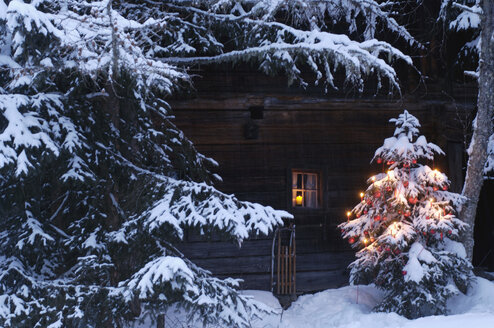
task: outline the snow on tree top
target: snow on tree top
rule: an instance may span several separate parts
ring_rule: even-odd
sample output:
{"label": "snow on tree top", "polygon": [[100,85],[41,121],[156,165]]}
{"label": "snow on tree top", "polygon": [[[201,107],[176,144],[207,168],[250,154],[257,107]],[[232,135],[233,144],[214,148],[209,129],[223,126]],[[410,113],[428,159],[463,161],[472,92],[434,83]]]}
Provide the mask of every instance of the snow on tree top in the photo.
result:
{"label": "snow on tree top", "polygon": [[[391,163],[410,162],[422,158],[433,159],[434,153],[443,155],[444,153],[438,146],[432,143],[428,143],[424,135],[418,136],[420,124],[417,118],[409,113],[406,109],[404,112],[396,119],[390,119],[390,122],[394,122],[396,126],[393,137],[387,138],[384,140],[384,144],[376,150],[373,160],[380,158],[380,159]],[[390,168],[394,168],[393,164]],[[417,137],[415,141],[413,139]]]}

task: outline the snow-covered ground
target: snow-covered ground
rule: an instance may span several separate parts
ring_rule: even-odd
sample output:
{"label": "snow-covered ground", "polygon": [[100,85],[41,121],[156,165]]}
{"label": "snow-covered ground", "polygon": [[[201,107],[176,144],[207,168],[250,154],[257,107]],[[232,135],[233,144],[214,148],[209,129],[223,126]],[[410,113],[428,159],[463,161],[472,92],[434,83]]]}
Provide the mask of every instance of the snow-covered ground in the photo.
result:
{"label": "snow-covered ground", "polygon": [[[482,278],[478,278],[467,295],[460,295],[451,299],[448,304],[451,313],[446,316],[433,316],[410,320],[393,313],[375,313],[371,310],[381,299],[383,293],[372,286],[349,286],[336,289],[331,289],[314,294],[301,296],[287,310],[283,311],[278,301],[271,293],[263,291],[244,291],[245,294],[251,295],[258,300],[276,309],[276,314],[268,315],[252,323],[252,328],[367,328],[371,327],[390,328],[494,328],[494,283]],[[188,323],[184,321],[183,313],[169,313],[167,315],[167,327],[176,328],[199,328],[203,326],[198,323]]]}
{"label": "snow-covered ground", "polygon": [[[451,299],[449,303],[450,315],[446,316],[434,316],[411,320],[405,318],[394,313],[372,313],[372,309],[381,299],[382,293],[373,286],[349,286],[337,289],[331,289],[312,295],[302,296],[286,310],[277,315],[270,316],[256,322],[253,326],[267,328],[272,327],[301,328],[305,327],[316,328],[322,327],[355,328],[367,328],[373,326],[395,328],[399,327],[408,328],[423,328],[427,327],[440,328],[494,328],[494,283],[479,277],[467,295],[460,295]],[[265,296],[268,304],[272,304],[274,298],[267,292]],[[257,290],[253,295],[262,301]]]}

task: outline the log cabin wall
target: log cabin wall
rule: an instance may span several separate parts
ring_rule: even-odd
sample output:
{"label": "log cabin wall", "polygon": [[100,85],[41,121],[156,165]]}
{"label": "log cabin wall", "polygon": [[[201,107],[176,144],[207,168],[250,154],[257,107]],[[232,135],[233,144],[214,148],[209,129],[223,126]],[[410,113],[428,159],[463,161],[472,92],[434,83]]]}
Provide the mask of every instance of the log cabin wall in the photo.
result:
{"label": "log cabin wall", "polygon": [[[463,141],[464,116],[471,111],[475,97],[474,89],[463,86],[454,91],[456,98],[446,97],[429,85],[428,93],[406,94],[402,99],[339,94],[325,94],[321,89],[288,87],[283,77],[271,78],[247,69],[233,70],[215,67],[198,72],[201,76],[195,80],[196,95],[185,99],[176,99],[170,102],[176,116],[175,123],[203,154],[216,160],[219,164],[217,171],[224,181],[215,186],[225,193],[233,193],[240,199],[286,210],[295,215],[297,252],[297,292],[307,292],[341,286],[348,283],[347,265],[354,259],[354,252],[341,238],[336,225],[346,219],[345,212],[359,202],[359,192],[366,188],[366,178],[383,170],[382,166],[369,163],[377,147],[382,145],[384,139],[393,135],[394,125],[388,122],[406,109],[420,120],[422,127],[421,131],[429,140],[439,145],[450,156],[436,160],[434,165],[447,173],[453,181],[452,189],[458,191],[462,183]],[[179,248],[194,262],[221,277],[231,276],[244,279],[242,288],[270,290],[270,275],[272,236],[255,236],[244,242],[240,249],[213,236],[207,239],[191,234]],[[298,208],[292,204],[292,169],[319,173],[321,194],[319,208]]]}

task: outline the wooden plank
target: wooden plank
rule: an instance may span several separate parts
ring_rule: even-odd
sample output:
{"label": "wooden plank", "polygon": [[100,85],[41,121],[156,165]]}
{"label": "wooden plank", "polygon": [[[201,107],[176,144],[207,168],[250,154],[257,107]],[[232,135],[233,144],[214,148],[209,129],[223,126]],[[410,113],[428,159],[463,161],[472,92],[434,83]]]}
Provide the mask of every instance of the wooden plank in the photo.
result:
{"label": "wooden plank", "polygon": [[[264,273],[259,274],[245,274],[235,275],[234,278],[240,279],[244,280],[240,284],[240,289],[271,290],[270,281],[270,274]],[[223,275],[217,275],[217,277],[222,278],[232,277],[231,276]],[[274,291],[276,294],[276,289]]]}
{"label": "wooden plank", "polygon": [[[183,252],[185,256],[191,260],[209,258],[241,257],[256,256],[271,256],[272,239],[264,239],[266,240],[245,241],[240,249],[235,245],[229,242],[194,242],[177,244],[177,248]],[[297,243],[297,254],[300,255],[314,253],[337,252],[350,250],[346,242],[342,240],[337,229],[329,229],[328,238],[324,240],[319,231],[319,227],[312,230],[312,233],[306,233],[303,239],[298,234],[296,239]]]}
{"label": "wooden plank", "polygon": [[[271,256],[247,256],[245,257],[204,258],[202,259],[198,258],[193,260],[194,263],[205,269],[210,270],[213,274],[226,275],[235,275],[245,273],[269,273],[271,268]],[[353,259],[353,253],[344,252],[346,253],[331,253],[297,254],[297,272],[332,270],[345,269]],[[279,266],[284,284],[288,287],[289,265],[289,251],[287,246],[280,246],[280,261]]]}
{"label": "wooden plank", "polygon": [[[348,285],[349,276],[347,272],[343,270],[335,270],[331,271],[316,271],[297,273],[296,282],[296,289],[297,293],[304,293],[315,292],[331,288],[337,288]],[[243,279],[240,285],[240,289],[247,289],[270,290],[270,274],[243,274],[233,276],[238,279]],[[221,275],[217,276],[221,278],[225,278],[228,276]]]}
{"label": "wooden plank", "polygon": [[[228,109],[244,111],[253,106],[264,106],[265,110],[280,110],[284,111],[291,110],[329,110],[339,111],[351,109],[366,112],[364,111],[395,112],[401,110],[401,106],[396,106],[395,102],[389,99],[354,98],[328,97],[321,97],[322,93],[312,95],[306,92],[295,91],[290,94],[287,92],[271,92],[268,94],[265,92],[255,95],[241,91],[232,93],[227,91],[222,90],[221,94],[199,94],[197,98],[169,101],[169,103],[176,113],[186,110],[215,110],[219,111]],[[420,99],[420,102],[416,99],[403,99],[403,106],[413,112],[428,109],[432,106],[437,106],[443,104],[452,104],[451,99]],[[445,109],[454,110],[454,106],[450,106]],[[466,102],[463,98],[460,103]],[[472,99],[477,98],[473,95]]]}
{"label": "wooden plank", "polygon": [[272,240],[270,237],[269,239],[247,240],[243,242],[240,248],[233,244],[228,242],[194,242],[177,244],[177,248],[183,252],[189,259],[204,258],[238,257],[248,256],[269,255],[271,254]]}
{"label": "wooden plank", "polygon": [[350,144],[372,142],[372,141],[383,140],[391,135],[394,131],[380,128],[379,129],[367,127],[355,127],[347,126],[341,129],[333,129],[328,126],[323,126],[297,127],[282,125],[266,125],[259,128],[259,137],[256,139],[246,139],[244,136],[244,123],[237,122],[226,125],[219,125],[215,126],[207,125],[200,129],[195,128],[191,125],[189,128],[177,124],[195,145],[208,144],[225,144],[229,145],[234,144],[258,144],[271,143],[287,145],[301,145],[305,143],[320,144],[328,143],[341,144]]}
{"label": "wooden plank", "polygon": [[323,271],[301,272],[297,273],[297,292],[313,292],[327,289],[332,288],[338,288],[347,285],[349,280],[348,273],[344,270],[335,270],[333,271]]}

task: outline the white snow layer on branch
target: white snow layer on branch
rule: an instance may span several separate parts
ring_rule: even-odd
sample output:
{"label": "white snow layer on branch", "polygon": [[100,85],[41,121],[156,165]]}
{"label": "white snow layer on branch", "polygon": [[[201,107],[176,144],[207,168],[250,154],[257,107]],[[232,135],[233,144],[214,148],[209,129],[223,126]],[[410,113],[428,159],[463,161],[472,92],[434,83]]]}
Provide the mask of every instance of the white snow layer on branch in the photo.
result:
{"label": "white snow layer on branch", "polygon": [[414,242],[410,248],[408,252],[408,261],[404,268],[406,270],[405,281],[409,281],[411,280],[417,283],[421,281],[425,274],[428,270],[423,268],[422,266],[432,263],[437,261],[433,255],[419,242]]}
{"label": "white snow layer on branch", "polygon": [[[134,35],[136,30],[149,28],[154,25],[147,22],[141,23],[123,17],[109,5],[109,0],[87,3],[68,1],[68,7],[66,11],[54,12],[37,8],[45,0],[27,4],[18,0],[14,0],[9,3],[6,16],[8,28],[13,35],[12,39],[13,57],[16,61],[23,60],[21,56],[25,53],[24,44],[27,33],[37,33],[56,38],[61,51],[42,55],[54,57],[38,58],[29,58],[22,73],[17,72],[14,76],[15,85],[29,84],[32,80],[34,72],[41,70],[36,62],[43,64],[45,70],[60,70],[74,67],[94,78],[101,72],[105,71],[111,76],[113,72],[117,72],[122,68],[132,71],[139,83],[149,86],[155,86],[166,92],[170,93],[177,79],[186,79],[186,75],[168,64],[145,55],[140,45],[136,43]],[[53,3],[44,5],[48,8],[57,5]],[[85,12],[86,7],[92,8]]]}
{"label": "white snow layer on branch", "polygon": [[[174,1],[174,4],[166,4],[173,10],[186,12],[225,24],[238,24],[247,36],[245,44],[237,40],[238,47],[228,52],[205,56],[193,56],[191,51],[176,57],[162,58],[167,62],[183,64],[195,64],[228,61],[248,60],[253,57],[262,61],[261,68],[268,73],[274,68],[270,66],[276,63],[284,67],[291,81],[296,79],[303,83],[297,63],[309,63],[309,67],[316,75],[317,82],[325,75],[324,83],[335,88],[332,74],[342,67],[346,72],[346,81],[362,89],[364,76],[375,74],[379,77],[378,88],[382,87],[380,78],[388,79],[390,86],[399,90],[398,80],[395,71],[390,65],[393,59],[400,59],[413,66],[411,58],[386,42],[376,40],[374,33],[379,22],[384,22],[387,28],[411,44],[418,44],[411,35],[391,17],[390,12],[384,11],[385,7],[373,1],[323,1],[312,2],[298,1],[260,0],[262,1],[205,1],[211,9],[207,11],[193,6],[192,2]],[[327,21],[337,22],[343,20],[349,24],[349,35],[357,32],[356,17],[365,19],[366,30],[360,33],[364,36],[364,41],[351,40],[347,35],[332,33]],[[290,23],[276,21],[277,15],[289,16]],[[387,63],[383,58],[387,58]]]}
{"label": "white snow layer on branch", "polygon": [[[364,36],[368,39],[373,38],[376,30],[378,21],[383,22],[388,29],[401,37],[411,43],[416,43],[414,39],[404,27],[398,24],[389,11],[383,10],[390,5],[381,3],[371,0],[325,0],[315,1],[293,0],[210,0],[205,2],[209,2],[209,6],[214,11],[218,13],[224,13],[219,18],[235,20],[241,19],[245,17],[260,19],[264,21],[272,21],[276,20],[276,15],[283,13],[287,13],[290,18],[299,25],[310,23],[312,29],[316,26],[325,26],[324,19],[330,16],[333,20],[342,19],[350,25],[350,32],[357,31],[356,17],[364,18],[366,25]],[[172,1],[178,4],[184,1]]]}
{"label": "white snow layer on branch", "polygon": [[170,282],[172,283],[173,288],[186,288],[185,292],[197,294],[199,292],[197,287],[194,283],[195,278],[194,274],[183,260],[177,257],[169,256],[164,256],[156,259],[145,264],[143,268],[134,274],[133,278],[127,284],[130,289],[140,291],[139,297],[144,299],[152,295],[155,291],[155,286]]}
{"label": "white snow layer on branch", "polygon": [[[163,178],[167,180],[166,187],[166,193],[156,202],[149,209],[135,220],[143,223],[146,228],[151,232],[165,225],[171,226],[179,238],[183,238],[183,227],[213,227],[229,234],[240,243],[244,239],[249,237],[249,233],[262,234],[266,235],[277,226],[283,223],[282,218],[293,218],[292,214],[279,210],[275,210],[269,206],[237,200],[235,196],[222,193],[213,187],[203,183],[179,181],[169,178]],[[129,224],[135,224],[137,221],[130,221]]]}
{"label": "white snow layer on branch", "polygon": [[140,291],[139,297],[144,301],[154,296],[165,302],[167,301],[166,295],[162,293],[155,295],[157,287],[169,286],[175,292],[183,295],[186,306],[192,309],[191,314],[193,319],[207,323],[216,320],[223,326],[250,327],[250,320],[263,312],[272,312],[272,309],[248,296],[242,295],[235,290],[239,285],[239,280],[230,278],[222,279],[211,277],[210,273],[198,267],[188,260],[177,256],[161,256],[147,263],[141,270],[136,273],[127,281],[120,284],[121,288]]}
{"label": "white snow layer on branch", "polygon": [[34,166],[30,163],[24,149],[45,147],[56,155],[59,153],[59,148],[49,135],[51,130],[47,121],[37,115],[36,111],[22,110],[20,108],[32,106],[36,109],[50,102],[53,102],[59,105],[60,101],[58,97],[53,95],[41,94],[31,97],[19,94],[9,94],[5,95],[0,95],[0,115],[7,120],[7,125],[4,130],[0,133],[0,168],[12,163],[17,163],[17,167],[16,174],[26,173],[28,168]]}

